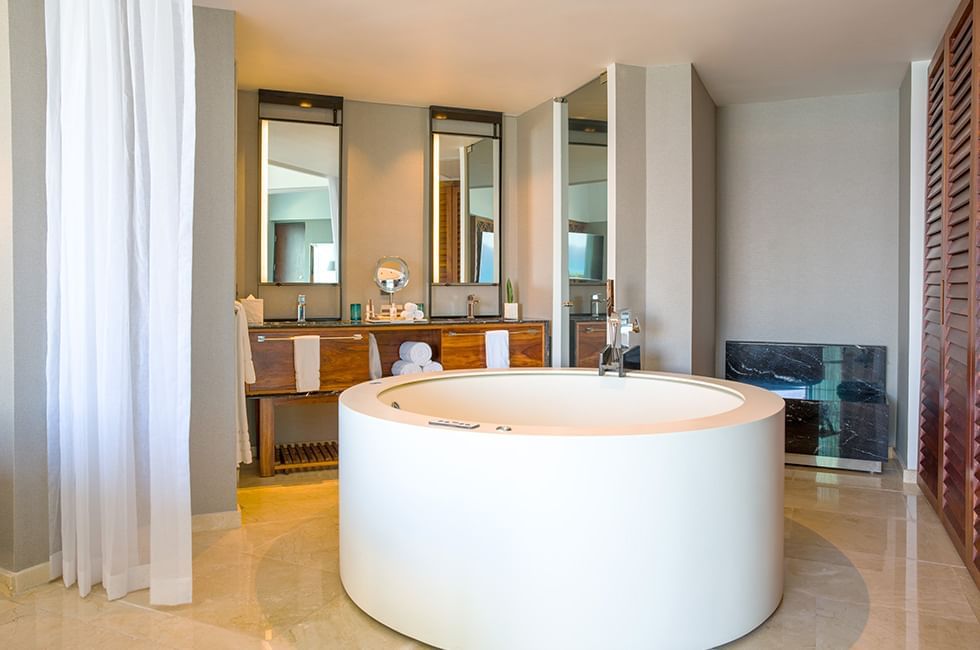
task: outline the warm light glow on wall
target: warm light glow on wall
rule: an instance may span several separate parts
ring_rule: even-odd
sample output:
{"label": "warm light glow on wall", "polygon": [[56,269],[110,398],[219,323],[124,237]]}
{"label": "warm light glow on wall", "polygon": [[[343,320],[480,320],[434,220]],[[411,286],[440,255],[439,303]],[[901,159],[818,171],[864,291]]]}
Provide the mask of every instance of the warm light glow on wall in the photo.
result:
{"label": "warm light glow on wall", "polygon": [[440,138],[439,134],[433,134],[432,155],[432,197],[431,201],[432,209],[432,283],[440,283],[439,268],[439,255],[440,241],[439,236],[440,214]]}
{"label": "warm light glow on wall", "polygon": [[260,282],[270,282],[268,263],[268,205],[268,135],[269,121],[262,119],[261,124],[261,143],[260,158],[261,162],[260,179],[260,256]]}

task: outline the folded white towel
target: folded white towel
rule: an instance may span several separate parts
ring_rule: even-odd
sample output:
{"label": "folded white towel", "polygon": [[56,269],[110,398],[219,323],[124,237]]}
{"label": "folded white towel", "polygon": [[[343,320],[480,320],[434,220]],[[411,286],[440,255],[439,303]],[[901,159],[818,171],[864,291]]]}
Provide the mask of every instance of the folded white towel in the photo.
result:
{"label": "folded white towel", "polygon": [[369,375],[371,379],[378,379],[383,376],[381,360],[376,338],[373,333],[368,333],[369,345],[369,352],[368,356],[369,364]]}
{"label": "folded white towel", "polygon": [[256,298],[251,294],[246,298],[240,300],[245,312],[248,324],[260,324],[264,322],[264,300]]}
{"label": "folded white towel", "polygon": [[411,374],[422,372],[422,366],[413,362],[404,360],[397,360],[392,367],[392,374],[396,376]]}
{"label": "folded white towel", "polygon": [[254,384],[256,379],[250,346],[248,326],[245,307],[237,300],[234,305],[236,336],[236,373],[237,379],[236,442],[236,454],[237,464],[248,464],[252,462],[251,446],[248,426],[245,384]]}
{"label": "folded white towel", "polygon": [[438,362],[434,361],[430,361],[422,366],[422,372],[438,372],[443,371],[443,366]]}
{"label": "folded white towel", "polygon": [[432,360],[432,349],[426,342],[406,341],[401,344],[399,350],[400,359],[411,362],[420,366]]}
{"label": "folded white towel", "polygon": [[320,335],[304,335],[293,337],[295,380],[295,392],[304,393],[318,391],[320,387]]}
{"label": "folded white towel", "polygon": [[510,368],[509,349],[509,334],[508,330],[494,330],[485,332],[486,364],[486,368]]}

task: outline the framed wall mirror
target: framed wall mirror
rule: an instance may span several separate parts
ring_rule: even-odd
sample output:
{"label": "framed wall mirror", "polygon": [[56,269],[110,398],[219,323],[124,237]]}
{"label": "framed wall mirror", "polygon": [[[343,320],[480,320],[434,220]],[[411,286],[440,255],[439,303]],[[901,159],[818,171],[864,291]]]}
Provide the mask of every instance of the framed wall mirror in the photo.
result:
{"label": "framed wall mirror", "polygon": [[260,145],[260,284],[339,284],[341,247],[342,127],[343,97],[259,90]]}
{"label": "framed wall mirror", "polygon": [[501,135],[502,117],[500,113],[441,107],[430,107],[431,140],[431,276],[433,285],[496,285],[500,283],[501,245]]}

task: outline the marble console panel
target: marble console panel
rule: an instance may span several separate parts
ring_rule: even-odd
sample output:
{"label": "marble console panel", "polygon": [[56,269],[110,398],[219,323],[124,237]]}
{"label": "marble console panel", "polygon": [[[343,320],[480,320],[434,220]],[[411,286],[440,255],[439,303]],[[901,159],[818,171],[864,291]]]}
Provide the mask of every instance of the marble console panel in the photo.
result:
{"label": "marble console panel", "polygon": [[889,414],[886,389],[886,348],[881,346],[829,345],[727,341],[726,346],[726,379],[743,382],[768,389],[782,396],[786,402],[786,453],[815,457],[832,464],[833,459],[879,463],[887,460],[888,448]]}

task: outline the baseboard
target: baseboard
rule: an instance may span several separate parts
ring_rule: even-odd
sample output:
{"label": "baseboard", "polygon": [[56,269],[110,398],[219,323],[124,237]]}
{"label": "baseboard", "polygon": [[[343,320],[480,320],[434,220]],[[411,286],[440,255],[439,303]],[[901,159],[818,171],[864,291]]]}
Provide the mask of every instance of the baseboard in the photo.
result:
{"label": "baseboard", "polygon": [[51,580],[50,565],[48,561],[16,572],[0,569],[0,595],[11,597],[38,586],[45,584]]}
{"label": "baseboard", "polygon": [[238,506],[235,511],[230,511],[192,515],[192,532],[198,532],[213,531],[237,529],[241,527],[241,510]]}

